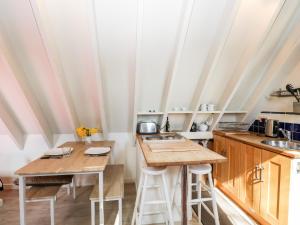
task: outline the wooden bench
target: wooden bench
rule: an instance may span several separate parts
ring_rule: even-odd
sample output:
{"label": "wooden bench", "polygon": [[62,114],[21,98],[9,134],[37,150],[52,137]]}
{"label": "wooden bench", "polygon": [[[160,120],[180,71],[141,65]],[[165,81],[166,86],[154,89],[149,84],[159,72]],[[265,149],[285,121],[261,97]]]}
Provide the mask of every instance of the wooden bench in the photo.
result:
{"label": "wooden bench", "polygon": [[[122,199],[124,196],[124,166],[122,165],[109,165],[105,168],[104,173],[104,191],[103,195],[104,201],[118,201],[118,213],[119,225],[122,225]],[[99,200],[99,186],[95,185],[90,195],[91,207],[91,225],[95,225],[95,203],[100,201]]]}
{"label": "wooden bench", "polygon": [[[46,186],[67,185],[67,192],[69,196],[71,192],[70,190],[72,185],[72,189],[73,199],[77,198],[76,197],[76,183],[75,176],[73,175],[59,175],[57,176],[39,176],[27,177],[26,180],[26,186]],[[18,179],[14,181],[15,185],[19,185],[19,181]]]}
{"label": "wooden bench", "polygon": [[54,185],[50,186],[33,186],[27,191],[26,196],[26,202],[34,202],[49,201],[50,203],[50,211],[51,225],[54,225],[55,223],[55,218],[54,214],[55,208],[54,204],[56,200],[56,196],[61,186],[62,185]]}

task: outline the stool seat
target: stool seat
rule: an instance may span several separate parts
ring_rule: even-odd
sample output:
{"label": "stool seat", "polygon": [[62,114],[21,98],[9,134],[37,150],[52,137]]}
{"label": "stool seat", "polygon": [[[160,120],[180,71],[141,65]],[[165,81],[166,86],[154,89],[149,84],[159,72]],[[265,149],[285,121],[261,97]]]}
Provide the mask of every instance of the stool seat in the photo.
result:
{"label": "stool seat", "polygon": [[167,170],[167,168],[165,167],[144,167],[143,169],[142,167],[142,172],[149,175],[160,175],[166,172]]}
{"label": "stool seat", "polygon": [[191,166],[190,165],[189,170],[191,173],[201,175],[210,173],[212,170],[212,168],[210,164],[200,164],[202,165],[197,165]]}

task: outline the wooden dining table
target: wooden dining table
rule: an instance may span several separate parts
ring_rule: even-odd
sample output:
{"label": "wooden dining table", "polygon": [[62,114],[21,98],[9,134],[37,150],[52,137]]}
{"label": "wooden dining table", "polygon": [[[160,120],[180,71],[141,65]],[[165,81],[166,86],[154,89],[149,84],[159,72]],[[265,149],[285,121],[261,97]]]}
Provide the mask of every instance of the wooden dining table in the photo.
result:
{"label": "wooden dining table", "polygon": [[200,145],[196,144],[191,140],[185,139],[185,143],[180,142],[176,143],[167,144],[167,142],[163,145],[161,141],[158,145],[152,144],[152,145],[144,142],[141,135],[137,135],[137,140],[141,150],[142,150],[147,166],[152,167],[159,167],[178,166],[182,166],[181,196],[182,202],[182,225],[188,225],[187,210],[187,180],[188,166],[191,165],[207,164],[220,163],[225,162],[227,158],[207,148]]}
{"label": "wooden dining table", "polygon": [[91,147],[110,147],[111,151],[114,145],[114,141],[95,141],[90,144],[86,144],[83,142],[67,142],[58,147],[73,147],[73,151],[70,155],[59,158],[52,158],[44,159],[40,158],[35,160],[31,162],[25,166],[17,170],[15,173],[19,178],[19,198],[20,220],[20,225],[26,225],[26,208],[25,204],[26,198],[26,177],[67,175],[90,174],[97,174],[99,178],[99,212],[100,224],[103,225],[104,221],[103,181],[103,172],[105,168],[109,161],[110,154],[103,156],[89,156],[84,154],[85,150]]}

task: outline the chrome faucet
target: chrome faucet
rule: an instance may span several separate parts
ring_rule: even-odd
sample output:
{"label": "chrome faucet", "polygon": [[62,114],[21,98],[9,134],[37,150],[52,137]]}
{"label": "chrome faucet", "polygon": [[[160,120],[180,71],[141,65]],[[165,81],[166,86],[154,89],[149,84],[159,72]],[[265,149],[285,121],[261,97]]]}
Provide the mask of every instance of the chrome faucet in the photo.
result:
{"label": "chrome faucet", "polygon": [[279,128],[278,131],[280,131],[287,140],[288,138],[288,141],[291,141],[292,137],[291,139],[291,131],[285,130],[284,130],[281,128]]}

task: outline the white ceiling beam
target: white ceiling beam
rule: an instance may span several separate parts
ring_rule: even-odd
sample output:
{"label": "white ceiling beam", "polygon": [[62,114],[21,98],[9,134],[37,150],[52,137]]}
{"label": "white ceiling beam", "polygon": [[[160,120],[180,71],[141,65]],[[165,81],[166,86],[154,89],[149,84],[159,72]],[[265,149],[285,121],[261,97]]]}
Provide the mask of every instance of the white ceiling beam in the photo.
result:
{"label": "white ceiling beam", "polygon": [[38,125],[40,129],[40,132],[49,147],[53,147],[53,134],[46,117],[45,116],[42,111],[41,107],[38,103],[33,92],[32,91],[24,75],[25,73],[23,69],[21,67],[15,60],[15,58],[11,51],[9,47],[9,42],[5,42],[3,36],[0,35],[0,53],[2,54],[2,58],[6,60],[6,62],[10,67],[20,88],[23,92],[24,96],[26,99],[35,118]]}
{"label": "white ceiling beam", "polygon": [[135,58],[135,71],[133,76],[132,79],[134,83],[133,90],[133,111],[132,128],[132,132],[135,138],[137,119],[138,103],[139,89],[139,85],[140,81],[139,80],[141,76],[141,54],[142,42],[143,24],[144,4],[144,0],[138,0],[137,3],[137,7],[136,28],[136,37]]}
{"label": "white ceiling beam", "polygon": [[48,61],[52,70],[54,76],[57,82],[61,95],[62,100],[68,115],[73,131],[75,132],[76,127],[79,127],[80,123],[72,100],[69,91],[66,81],[64,77],[64,72],[54,39],[51,35],[49,24],[49,22],[44,19],[47,15],[45,9],[43,12],[43,17],[41,11],[43,7],[43,1],[29,0],[30,5],[35,21],[42,43],[44,49],[46,53]]}
{"label": "white ceiling beam", "polygon": [[183,16],[183,20],[181,21],[181,25],[179,28],[178,36],[176,40],[176,46],[175,53],[174,57],[172,61],[173,63],[172,67],[169,71],[165,82],[164,90],[161,103],[161,107],[160,107],[164,113],[163,116],[161,124],[165,124],[169,109],[169,105],[171,94],[172,88],[175,78],[176,75],[178,71],[179,65],[188,33],[192,15],[194,6],[195,0],[188,0],[187,3],[186,9]]}
{"label": "white ceiling beam", "polygon": [[278,86],[282,82],[282,78],[289,73],[286,71],[290,71],[296,66],[299,61],[300,55],[300,41],[290,50],[291,52],[285,57],[285,61],[281,59],[282,63],[277,61],[277,65],[273,64],[271,69],[273,72],[275,67],[278,72],[272,73],[269,72],[263,79],[260,84],[255,90],[255,95],[249,102],[249,107],[247,107],[248,113],[241,121],[250,123],[254,120],[261,110],[264,105],[267,101],[269,95],[274,87]]}
{"label": "white ceiling beam", "polygon": [[90,21],[92,25],[91,28],[92,35],[91,35],[93,50],[93,57],[95,65],[96,73],[97,90],[99,103],[100,109],[99,107],[101,125],[102,129],[103,138],[106,139],[108,136],[107,117],[105,108],[106,108],[104,92],[103,75],[101,72],[101,63],[100,48],[99,31],[97,21],[96,4],[96,0],[91,0],[90,9],[92,13],[90,15]]}
{"label": "white ceiling beam", "polygon": [[[219,122],[223,116],[228,106],[235,95],[241,84],[247,76],[253,69],[256,65],[259,54],[261,51],[270,34],[271,30],[272,30],[281,11],[286,1],[287,0],[282,0],[273,15],[260,41],[255,49],[251,46],[246,49],[243,55],[234,71],[234,73],[231,77],[230,81],[229,81],[226,89],[222,96],[221,100],[219,104],[221,107],[221,112],[220,112],[210,128],[210,130],[214,130]],[[251,35],[248,36],[251,37]]]}
{"label": "white ceiling beam", "polygon": [[281,19],[277,21],[281,24],[279,24],[274,32],[277,33],[277,38],[272,39],[265,44],[267,49],[265,53],[260,56],[258,60],[259,61],[256,71],[259,75],[254,83],[253,88],[249,87],[248,92],[243,102],[239,102],[242,109],[247,108],[249,100],[252,96],[256,87],[258,86],[261,80],[268,69],[272,64],[272,62],[276,57],[279,52],[284,46],[287,40],[290,36],[293,28],[293,25],[297,22],[299,14],[299,9],[300,1],[287,1],[282,12]]}
{"label": "white ceiling beam", "polygon": [[14,114],[4,99],[2,95],[0,95],[0,117],[4,124],[5,124],[8,131],[8,134],[10,137],[14,142],[19,149],[24,149],[25,139],[26,141],[26,135],[24,131],[18,121]]}
{"label": "white ceiling beam", "polygon": [[[299,26],[300,22],[300,8],[296,9],[292,19],[288,20],[288,24],[281,36],[276,47],[275,46],[274,51],[267,61],[266,64],[261,73],[261,78],[258,84],[252,93],[252,96],[245,103],[245,109],[249,112],[244,117],[242,121],[251,122],[259,112],[261,109],[261,103],[266,100],[263,96],[269,95],[273,88],[280,84],[281,76],[286,75],[288,70],[296,64],[296,62],[293,62],[294,58],[297,62],[299,60],[300,54],[299,56],[300,40],[294,43],[292,38],[290,38],[294,36],[291,33],[295,27]],[[296,37],[300,37],[300,32],[296,30]]]}
{"label": "white ceiling beam", "polygon": [[211,78],[223,51],[227,42],[229,36],[231,32],[236,16],[238,12],[241,0],[229,0],[227,3],[225,8],[217,30],[215,34],[215,37],[212,43],[199,78],[197,84],[193,97],[191,105],[192,109],[193,107],[193,112],[191,116],[189,116],[185,122],[184,129],[187,131],[189,131],[197,115],[198,109],[210,79]]}

